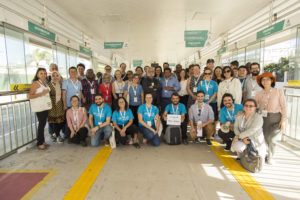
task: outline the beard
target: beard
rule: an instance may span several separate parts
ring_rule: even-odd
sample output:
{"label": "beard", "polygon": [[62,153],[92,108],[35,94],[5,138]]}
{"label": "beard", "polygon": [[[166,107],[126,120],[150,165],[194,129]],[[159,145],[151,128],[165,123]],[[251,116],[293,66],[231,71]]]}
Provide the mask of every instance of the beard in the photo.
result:
{"label": "beard", "polygon": [[231,108],[233,104],[231,103],[230,103],[226,104],[227,109],[228,108]]}
{"label": "beard", "polygon": [[98,103],[95,104],[98,106],[100,106],[104,103],[102,102]]}
{"label": "beard", "polygon": [[259,75],[259,71],[255,71],[251,73],[253,75],[251,76],[255,76]]}
{"label": "beard", "polygon": [[174,103],[173,101],[173,103],[174,105],[178,105],[180,103],[178,102]]}

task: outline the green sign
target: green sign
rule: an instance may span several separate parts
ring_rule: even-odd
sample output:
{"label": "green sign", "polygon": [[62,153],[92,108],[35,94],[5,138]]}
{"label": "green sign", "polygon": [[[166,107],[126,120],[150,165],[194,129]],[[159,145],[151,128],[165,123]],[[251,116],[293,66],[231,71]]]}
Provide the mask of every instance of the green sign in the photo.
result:
{"label": "green sign", "polygon": [[124,42],[104,42],[104,49],[122,49],[124,44]]}
{"label": "green sign", "polygon": [[55,41],[56,35],[56,34],[44,28],[29,21],[28,22],[28,31],[40,36],[44,37],[45,38],[50,40]]}
{"label": "green sign", "polygon": [[206,41],[208,37],[208,30],[189,30],[184,32],[184,40],[187,41]]}
{"label": "green sign", "polygon": [[228,47],[224,47],[220,49],[217,51],[218,56],[219,55],[223,53],[226,52],[227,48]]}
{"label": "green sign", "polygon": [[257,40],[261,39],[265,37],[273,34],[277,32],[282,31],[284,26],[284,21],[286,20],[283,20],[266,28],[258,32],[257,31],[256,38]]}
{"label": "green sign", "polygon": [[206,41],[202,41],[204,40],[200,41],[186,41],[185,43],[185,47],[204,47]]}
{"label": "green sign", "polygon": [[92,56],[93,53],[92,50],[89,49],[85,47],[81,46],[79,46],[79,48],[80,52],[81,52],[88,55]]}
{"label": "green sign", "polygon": [[142,66],[143,62],[143,60],[133,60],[133,65],[134,67],[141,66]]}
{"label": "green sign", "polygon": [[169,66],[176,66],[176,63],[169,63]]}

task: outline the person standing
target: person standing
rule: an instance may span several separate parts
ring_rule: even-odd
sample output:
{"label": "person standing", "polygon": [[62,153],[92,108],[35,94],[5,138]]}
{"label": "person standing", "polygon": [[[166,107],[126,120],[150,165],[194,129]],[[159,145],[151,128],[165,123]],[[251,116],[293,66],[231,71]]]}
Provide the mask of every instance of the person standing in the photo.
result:
{"label": "person standing", "polygon": [[171,103],[171,97],[173,93],[177,93],[180,89],[180,85],[177,79],[173,76],[171,76],[171,69],[169,68],[165,68],[164,73],[164,80],[161,81],[162,87],[161,97],[162,97],[161,101],[161,105],[162,111],[164,111],[166,106]]}
{"label": "person standing", "polygon": [[257,63],[252,63],[250,66],[250,71],[252,76],[247,77],[245,83],[245,87],[243,93],[243,99],[245,100],[250,99],[254,99],[257,93],[262,90],[262,89],[257,82],[257,77],[260,73],[260,65]]}
{"label": "person standing", "polygon": [[139,79],[139,75],[137,74],[136,73],[133,77],[133,81],[132,85],[126,85],[124,88],[124,96],[126,100],[128,94],[129,96],[129,107],[133,113],[134,117],[134,123],[137,127],[138,123],[138,117],[137,113],[139,105],[144,104],[144,92],[142,87],[139,83],[138,85]]}
{"label": "person standing", "polygon": [[263,117],[264,122],[263,125],[263,131],[266,143],[268,148],[267,153],[267,163],[272,164],[274,163],[273,159],[276,147],[276,141],[281,132],[284,128],[285,123],[287,119],[286,108],[286,103],[284,94],[282,90],[276,87],[275,89],[276,79],[271,72],[265,72],[257,77],[257,82],[263,90],[257,93],[255,99],[257,101],[259,109]]}
{"label": "person standing", "polygon": [[[36,73],[33,79],[32,83],[28,96],[29,99],[33,99],[38,98],[44,96],[49,96],[50,89],[46,82],[47,74],[46,69],[44,68],[38,68]],[[39,125],[38,123],[37,140],[37,146],[39,150],[43,150],[47,148],[48,144],[45,142],[44,131],[48,116],[48,110],[42,110],[44,111],[36,112],[36,114],[38,119]]]}
{"label": "person standing", "polygon": [[72,106],[71,103],[71,97],[75,95],[78,96],[79,100],[79,106],[81,106],[81,99],[84,104],[86,101],[85,97],[83,96],[82,89],[82,85],[80,81],[78,81],[77,74],[77,69],[74,67],[70,67],[69,70],[69,74],[70,78],[64,81],[62,87],[63,102],[64,104],[64,110],[66,110]]}
{"label": "person standing", "polygon": [[63,141],[62,137],[60,136],[60,132],[63,128],[65,124],[65,113],[62,98],[62,89],[61,91],[62,86],[61,81],[60,83],[61,78],[60,74],[56,71],[53,71],[51,75],[51,82],[48,83],[50,90],[50,96],[52,104],[52,107],[48,114],[48,118],[49,128],[50,126],[52,131],[53,130],[52,136],[53,142],[55,142],[62,143]]}
{"label": "person standing", "polygon": [[88,69],[86,74],[86,78],[81,81],[81,82],[83,89],[83,96],[85,97],[86,101],[84,104],[84,107],[87,109],[85,110],[89,110],[90,106],[94,103],[94,98],[97,91],[98,85],[97,86],[97,82],[95,79],[95,75],[93,69]]}
{"label": "person standing", "polygon": [[112,84],[113,103],[112,107],[113,111],[116,107],[117,105],[117,99],[121,97],[123,97],[124,93],[124,89],[125,83],[122,78],[121,72],[122,71],[119,70],[115,71],[115,78],[116,78],[114,82]]}
{"label": "person standing", "polygon": [[112,73],[112,69],[110,65],[106,65],[105,68],[105,74],[108,74],[109,76],[109,82],[111,83],[116,79],[110,74]]}
{"label": "person standing", "polygon": [[219,85],[224,79],[222,76],[222,68],[219,66],[217,66],[214,70],[212,80],[214,80]]}
{"label": "person standing", "polygon": [[112,83],[110,81],[110,75],[108,74],[104,74],[103,81],[103,82],[99,87],[99,93],[102,94],[104,101],[104,103],[109,104],[107,105],[112,106]]}
{"label": "person standing", "polygon": [[180,89],[178,93],[180,97],[180,103],[185,104],[183,105],[187,105],[188,100],[187,83],[187,74],[185,70],[183,68],[180,72],[178,79],[178,80],[180,84]]}
{"label": "person standing", "polygon": [[197,90],[198,85],[200,81],[200,67],[197,65],[193,65],[193,76],[190,77],[187,82],[187,89],[189,96],[188,102],[187,106],[188,108],[195,103]]}
{"label": "person standing", "polygon": [[218,86],[216,82],[212,80],[211,81],[212,71],[210,68],[206,68],[204,71],[203,76],[204,74],[204,80],[201,81],[198,85],[197,91],[204,91],[205,95],[204,102],[208,104],[212,107],[214,114],[214,118],[217,122],[218,118],[218,111],[216,98],[218,90]]}
{"label": "person standing", "polygon": [[[120,66],[121,78],[123,82],[124,80],[124,82],[128,80],[128,76],[126,72],[126,67],[127,67],[125,63],[121,63]],[[116,79],[116,76],[115,77]]]}
{"label": "person standing", "polygon": [[145,77],[142,83],[143,91],[144,89],[144,94],[149,93],[151,93],[153,98],[152,101],[153,105],[158,106],[160,105],[161,89],[162,88],[161,83],[160,81],[154,78],[154,70],[152,67],[147,70],[147,77]]}
{"label": "person standing", "polygon": [[162,81],[164,79],[161,66],[156,66],[155,69],[155,78],[159,80],[160,81]]}
{"label": "person standing", "polygon": [[217,98],[218,110],[222,109],[221,108],[222,98],[225,93],[231,93],[236,104],[241,104],[242,96],[242,88],[241,84],[239,80],[233,77],[233,70],[228,66],[227,66],[223,68],[223,73],[222,75],[225,80],[220,83],[218,89]]}
{"label": "person standing", "polygon": [[85,65],[83,63],[79,63],[77,66],[78,76],[78,80],[81,81],[85,79],[86,79],[86,77],[84,73],[85,71]]}

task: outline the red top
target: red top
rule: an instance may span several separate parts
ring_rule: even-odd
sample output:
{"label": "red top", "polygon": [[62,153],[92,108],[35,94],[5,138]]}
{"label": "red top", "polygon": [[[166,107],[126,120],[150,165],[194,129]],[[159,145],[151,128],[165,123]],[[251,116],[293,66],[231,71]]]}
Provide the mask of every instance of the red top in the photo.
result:
{"label": "red top", "polygon": [[112,85],[113,84],[109,83],[109,87],[106,87],[103,82],[99,87],[99,92],[103,95],[104,101],[104,103],[111,103],[112,101]]}

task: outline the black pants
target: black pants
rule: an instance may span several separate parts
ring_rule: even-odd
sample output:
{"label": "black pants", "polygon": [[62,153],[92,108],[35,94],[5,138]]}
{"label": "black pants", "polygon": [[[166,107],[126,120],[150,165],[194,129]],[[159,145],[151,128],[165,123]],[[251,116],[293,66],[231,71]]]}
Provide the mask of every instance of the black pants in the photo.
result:
{"label": "black pants", "polygon": [[235,136],[234,132],[232,131],[230,131],[227,133],[222,132],[221,129],[219,129],[218,134],[218,135],[222,140],[223,138],[223,140],[226,145],[226,146],[231,147],[232,140]]}
{"label": "black pants", "polygon": [[[121,136],[120,132],[116,129],[115,130],[115,137],[116,143],[120,143],[124,145],[126,144],[127,139],[127,135],[131,135],[132,139],[134,136],[134,134],[138,134],[138,129],[136,125],[134,124],[133,124],[127,128],[125,132],[126,136]],[[122,128],[122,125],[117,125],[121,128]]]}
{"label": "black pants", "polygon": [[37,142],[37,144],[38,146],[43,144],[45,142],[44,131],[48,116],[48,110],[40,112],[38,112],[36,113],[38,120],[39,124],[38,125]]}
{"label": "black pants", "polygon": [[218,112],[217,103],[210,103],[209,105],[211,106],[214,113],[214,121],[218,121]]}
{"label": "black pants", "polygon": [[161,101],[161,114],[163,114],[165,110],[166,106],[172,103],[171,100],[171,98],[162,98]]}
{"label": "black pants", "polygon": [[134,106],[130,105],[129,107],[131,110],[133,114],[134,118],[133,124],[137,126],[138,126],[138,112],[137,114],[138,110],[138,107],[140,106]]}
{"label": "black pants", "polygon": [[66,138],[70,138],[70,139],[70,140],[72,143],[79,144],[81,140],[82,141],[85,141],[87,137],[88,131],[89,130],[85,127],[83,127],[77,131],[77,133],[73,136],[75,137],[71,138],[70,137],[71,133],[71,132],[70,128],[66,126],[65,134]]}
{"label": "black pants", "polygon": [[112,104],[112,111],[116,110],[118,105],[118,97],[119,99],[122,95],[123,98],[123,93],[116,93],[117,99],[114,98],[113,95],[111,96],[113,97]]}
{"label": "black pants", "polygon": [[56,134],[56,137],[60,136],[60,131],[64,128],[65,124],[66,123],[62,122],[60,123],[49,123],[49,129],[50,127],[52,131],[52,135],[53,133]]}

